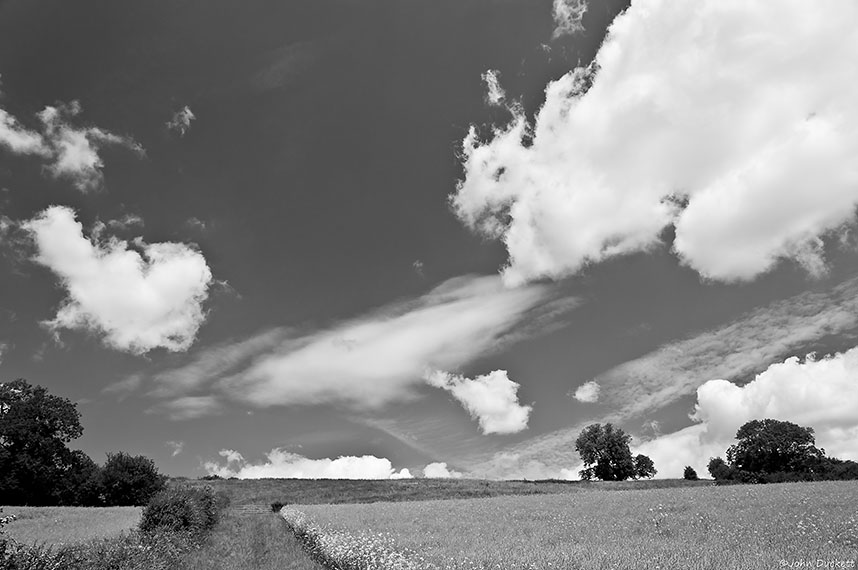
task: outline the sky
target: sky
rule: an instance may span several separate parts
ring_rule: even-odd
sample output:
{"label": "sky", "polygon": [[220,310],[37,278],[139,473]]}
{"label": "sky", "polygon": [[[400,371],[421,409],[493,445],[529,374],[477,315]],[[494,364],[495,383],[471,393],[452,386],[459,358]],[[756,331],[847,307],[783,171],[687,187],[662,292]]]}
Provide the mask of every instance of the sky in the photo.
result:
{"label": "sky", "polygon": [[687,464],[704,474],[709,457],[723,455],[741,424],[750,419],[777,418],[815,428],[817,444],[836,457],[858,460],[858,74],[858,6],[849,0],[670,2],[654,0],[300,0],[237,3],[221,0],[127,3],[100,0],[0,0],[0,382],[23,378],[77,403],[85,433],[72,444],[99,461],[119,450],[152,457],[162,472],[176,476],[384,478],[430,477],[576,478],[581,465],[573,445],[579,432],[592,423],[612,422],[633,436],[632,451],[650,455],[661,477],[679,477]]}

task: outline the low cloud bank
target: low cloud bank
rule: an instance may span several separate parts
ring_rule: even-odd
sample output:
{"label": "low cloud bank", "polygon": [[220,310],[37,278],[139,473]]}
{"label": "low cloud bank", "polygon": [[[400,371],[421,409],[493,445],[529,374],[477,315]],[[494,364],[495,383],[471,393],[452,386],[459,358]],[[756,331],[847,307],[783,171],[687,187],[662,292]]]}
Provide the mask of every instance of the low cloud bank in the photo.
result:
{"label": "low cloud bank", "polygon": [[342,456],[335,459],[310,459],[275,447],[266,456],[266,461],[258,464],[251,464],[239,453],[233,450],[223,449],[219,453],[226,461],[226,465],[218,461],[205,462],[203,466],[208,474],[243,479],[278,478],[321,479],[400,479],[413,478],[408,469],[395,470],[388,459],[369,455],[359,456]]}
{"label": "low cloud bank", "polygon": [[423,470],[423,474],[425,478],[461,478],[464,473],[449,469],[446,462],[434,462],[436,463],[431,463],[425,466]]}

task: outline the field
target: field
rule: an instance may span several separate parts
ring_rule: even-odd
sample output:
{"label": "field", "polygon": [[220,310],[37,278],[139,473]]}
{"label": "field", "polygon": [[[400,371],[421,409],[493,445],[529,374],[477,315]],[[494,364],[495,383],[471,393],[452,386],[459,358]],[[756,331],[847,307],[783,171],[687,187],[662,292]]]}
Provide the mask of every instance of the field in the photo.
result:
{"label": "field", "polygon": [[499,481],[456,479],[355,480],[335,480],[261,479],[247,480],[184,481],[182,483],[197,485],[209,485],[229,496],[231,505],[269,505],[276,501],[286,504],[326,504],[388,502],[468,498],[480,498],[509,495],[527,495],[569,493],[593,490],[623,490],[648,488],[712,486],[712,481],[658,480],[615,482],[547,481]]}
{"label": "field", "polygon": [[97,508],[75,507],[14,507],[3,507],[3,516],[15,514],[18,518],[5,529],[8,535],[25,544],[43,544],[64,545],[80,543],[95,539],[115,536],[136,526],[140,519],[141,509],[137,507],[115,507]]}
{"label": "field", "polygon": [[858,555],[858,482],[826,482],[749,486],[650,489],[611,492],[591,487],[589,492],[406,503],[303,505],[286,506],[281,514],[318,554],[345,569],[382,569],[507,570],[600,568],[765,569],[795,567],[855,568]]}

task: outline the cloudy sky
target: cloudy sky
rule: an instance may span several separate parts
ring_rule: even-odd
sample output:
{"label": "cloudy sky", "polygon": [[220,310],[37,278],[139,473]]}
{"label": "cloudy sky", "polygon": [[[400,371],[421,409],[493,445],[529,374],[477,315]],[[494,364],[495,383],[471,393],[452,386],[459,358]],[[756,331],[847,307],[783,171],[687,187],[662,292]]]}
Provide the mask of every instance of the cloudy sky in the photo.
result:
{"label": "cloudy sky", "polygon": [[750,418],[772,417],[815,427],[818,444],[837,457],[858,459],[858,80],[858,6],[850,0],[725,1],[503,0],[299,0],[247,3],[193,0],[160,3],[42,0],[0,0],[0,381],[21,377],[77,402],[86,432],[75,444],[101,462],[110,450],[147,454],[168,474],[321,477],[574,477],[580,467],[573,439],[589,423],[612,421],[634,435],[634,449],[651,455],[661,476],[678,477],[686,464],[703,473],[709,457],[723,453],[739,425]]}

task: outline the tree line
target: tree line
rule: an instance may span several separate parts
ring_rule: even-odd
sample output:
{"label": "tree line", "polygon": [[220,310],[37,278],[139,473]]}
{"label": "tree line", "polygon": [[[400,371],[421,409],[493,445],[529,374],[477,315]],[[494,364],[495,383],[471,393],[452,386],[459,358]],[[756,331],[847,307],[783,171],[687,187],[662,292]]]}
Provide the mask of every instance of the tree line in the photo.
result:
{"label": "tree line", "polygon": [[[709,461],[708,470],[717,484],[743,483],[762,483],[858,479],[858,463],[827,456],[824,449],[816,448],[813,428],[773,419],[750,420],[740,427],[736,435],[737,442],[726,450],[727,461],[717,456]],[[609,423],[590,425],[581,432],[576,441],[576,448],[584,464],[584,469],[578,472],[583,480],[621,481],[631,478],[649,478],[658,473],[651,459],[641,453],[633,458],[629,445],[632,437]],[[686,480],[698,480],[698,475],[691,466],[686,466],[683,475]]]}
{"label": "tree line", "polygon": [[0,504],[43,506],[106,506],[143,505],[156,493],[164,487],[167,477],[159,473],[152,459],[141,455],[133,456],[124,452],[108,453],[104,465],[99,465],[82,451],[69,449],[68,444],[84,434],[76,404],[67,399],[50,394],[44,387],[30,385],[24,378],[0,384]]}

